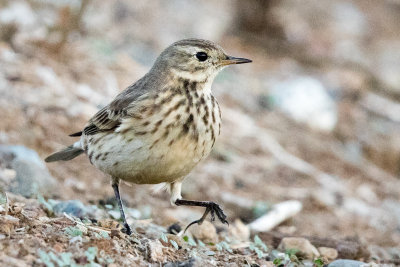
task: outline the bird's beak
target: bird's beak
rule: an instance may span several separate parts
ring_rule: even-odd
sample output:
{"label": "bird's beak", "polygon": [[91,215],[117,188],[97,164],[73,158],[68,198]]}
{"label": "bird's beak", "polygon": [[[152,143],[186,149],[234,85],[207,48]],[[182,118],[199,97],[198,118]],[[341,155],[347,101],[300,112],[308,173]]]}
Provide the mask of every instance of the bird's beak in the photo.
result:
{"label": "bird's beak", "polygon": [[244,58],[233,57],[231,56],[226,56],[226,59],[222,60],[221,65],[226,66],[226,65],[237,64],[251,63],[252,61],[252,60]]}

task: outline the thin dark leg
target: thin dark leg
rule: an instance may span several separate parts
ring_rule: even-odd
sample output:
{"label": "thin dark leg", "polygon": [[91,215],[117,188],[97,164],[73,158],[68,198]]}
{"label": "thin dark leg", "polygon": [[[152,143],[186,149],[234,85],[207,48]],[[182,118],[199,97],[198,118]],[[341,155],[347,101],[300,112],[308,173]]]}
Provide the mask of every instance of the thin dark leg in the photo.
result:
{"label": "thin dark leg", "polygon": [[211,212],[211,221],[215,221],[215,214],[216,214],[219,220],[223,223],[229,224],[226,219],[226,216],[223,211],[221,207],[217,204],[213,202],[207,201],[194,201],[182,199],[175,200],[175,204],[179,206],[183,205],[190,206],[195,206],[206,207],[206,209],[202,217],[201,218],[190,223],[185,229],[185,231],[192,225],[197,223],[197,224],[201,225],[205,219],[207,215]]}
{"label": "thin dark leg", "polygon": [[115,196],[117,200],[119,206],[121,218],[122,218],[124,225],[124,230],[123,230],[126,234],[131,235],[132,233],[131,229],[126,220],[125,214],[122,202],[120,196],[119,190],[119,186],[118,183],[113,183],[112,186],[114,190]]}

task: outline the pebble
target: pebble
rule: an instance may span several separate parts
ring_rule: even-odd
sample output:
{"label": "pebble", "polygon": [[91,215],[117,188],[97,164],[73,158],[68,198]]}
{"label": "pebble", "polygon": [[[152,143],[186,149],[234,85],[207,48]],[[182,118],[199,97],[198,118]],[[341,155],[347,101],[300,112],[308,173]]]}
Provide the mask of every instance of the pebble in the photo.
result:
{"label": "pebble", "polygon": [[150,223],[143,225],[138,221],[135,222],[136,229],[141,227],[144,229],[144,232],[143,232],[146,236],[147,238],[154,239],[159,239],[160,237],[160,233],[164,232],[165,234],[166,230],[164,227],[157,225],[153,223]]}
{"label": "pebble", "polygon": [[64,212],[75,217],[80,218],[86,217],[89,213],[88,209],[87,209],[83,203],[78,200],[68,200],[70,201],[65,201],[57,203],[53,208],[55,214],[61,216],[62,216]]}
{"label": "pebble", "polygon": [[163,248],[164,248],[160,241],[156,240],[154,241],[149,241],[148,245],[147,243],[147,248],[149,261],[154,262],[164,262],[164,261],[166,257],[163,252]]}
{"label": "pebble", "polygon": [[109,210],[108,213],[111,217],[117,220],[120,219],[120,211],[116,210]]}
{"label": "pebble", "polygon": [[273,267],[277,266],[272,262],[274,261],[259,260],[258,263],[259,261],[259,266],[264,267]]}
{"label": "pebble", "polygon": [[328,94],[327,89],[319,80],[308,76],[299,76],[281,81],[273,81],[270,86],[271,90],[271,98],[275,105],[289,116],[296,120],[296,121],[304,123],[315,129],[328,132],[334,129],[337,122],[337,110],[336,105],[332,97]]}
{"label": "pebble", "polygon": [[19,219],[15,217],[8,215],[3,215],[5,216],[0,216],[0,232],[5,234],[9,236],[14,230],[14,229],[19,223]]}
{"label": "pebble", "polygon": [[9,190],[13,193],[21,195],[25,197],[35,197],[39,194],[46,196],[56,195],[58,191],[57,186],[57,182],[50,174],[44,163],[35,151],[23,146],[15,145],[0,145],[0,161],[4,162],[6,166],[8,166],[16,172],[15,179],[12,179],[12,182],[8,184]]}
{"label": "pebble", "polygon": [[332,262],[327,266],[330,267],[358,267],[367,266],[367,264],[363,262],[354,260],[340,259],[339,259]]}
{"label": "pebble", "polygon": [[69,241],[69,244],[72,244],[76,242],[81,243],[82,243],[83,239],[82,240],[82,236],[79,235],[79,236],[72,237]]}
{"label": "pebble", "polygon": [[171,240],[175,241],[179,248],[187,247],[186,246],[186,244],[184,240],[179,236],[172,234],[166,234],[166,236],[168,240],[168,244],[164,244],[164,243],[162,240],[161,242],[164,246],[168,246],[172,247]]}
{"label": "pebble", "polygon": [[240,241],[248,241],[250,237],[250,230],[248,226],[243,223],[240,219],[236,219],[231,227],[229,227],[229,233],[236,239]]}
{"label": "pebble", "polygon": [[338,256],[338,251],[336,249],[327,247],[318,247],[318,250],[321,256],[325,258],[329,261],[331,261],[337,258]]}
{"label": "pebble", "polygon": [[177,235],[182,229],[182,228],[179,223],[175,223],[171,225],[170,225],[167,230],[168,230],[168,233]]}
{"label": "pebble", "polygon": [[192,235],[196,238],[200,240],[205,243],[217,243],[218,239],[218,237],[215,226],[210,222],[209,221],[205,221],[200,225],[196,224],[191,226],[189,229]]}
{"label": "pebble", "polygon": [[164,265],[164,267],[196,267],[209,266],[206,261],[205,261],[199,257],[193,257],[185,261],[179,262],[169,262]]}
{"label": "pebble", "polygon": [[289,249],[294,249],[299,251],[295,254],[306,259],[312,259],[320,256],[320,254],[316,248],[310,243],[310,241],[304,238],[296,237],[286,237],[282,239],[280,245],[279,243],[278,249],[282,251],[285,251]]}

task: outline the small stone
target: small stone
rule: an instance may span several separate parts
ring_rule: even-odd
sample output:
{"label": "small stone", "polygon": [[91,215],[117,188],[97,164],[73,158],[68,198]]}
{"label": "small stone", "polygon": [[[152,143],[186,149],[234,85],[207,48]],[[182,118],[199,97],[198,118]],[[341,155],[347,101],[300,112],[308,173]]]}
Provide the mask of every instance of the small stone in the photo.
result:
{"label": "small stone", "polygon": [[0,216],[0,232],[4,233],[9,236],[19,222],[19,219],[15,217],[8,215],[3,215],[5,216]]}
{"label": "small stone", "polygon": [[121,225],[116,221],[111,219],[101,219],[98,221],[98,225],[101,227],[109,229],[114,229],[119,230],[121,229]]}
{"label": "small stone", "polygon": [[285,251],[289,249],[294,249],[299,251],[296,254],[296,255],[306,259],[312,259],[320,256],[320,254],[316,248],[310,243],[310,241],[304,238],[296,237],[286,237],[281,240],[281,241],[278,247],[279,250]]}
{"label": "small stone", "polygon": [[113,219],[119,220],[120,218],[120,211],[114,210],[109,210],[108,213]]}
{"label": "small stone", "polygon": [[240,219],[236,219],[231,227],[229,227],[229,231],[232,236],[236,239],[240,241],[248,241],[250,237],[250,231],[249,227],[244,224]]}
{"label": "small stone", "polygon": [[193,236],[198,239],[205,243],[217,243],[218,239],[218,237],[215,226],[210,222],[209,221],[205,221],[200,225],[196,224],[191,226],[189,229]]}
{"label": "small stone", "polygon": [[358,267],[367,266],[367,264],[363,262],[354,260],[340,259],[332,262],[327,266],[330,267]]}
{"label": "small stone", "polygon": [[164,265],[164,267],[195,267],[210,266],[210,264],[201,258],[199,257],[193,257],[185,261],[179,262],[169,262]]}
{"label": "small stone", "polygon": [[167,234],[166,236],[168,240],[169,244],[167,245],[172,247],[172,243],[171,245],[170,240],[172,240],[176,242],[179,248],[181,248],[185,246],[186,246],[186,244],[184,240],[179,236],[172,234]]}
{"label": "small stone", "polygon": [[56,243],[53,247],[54,250],[58,253],[60,253],[64,251],[63,247],[61,243]]}
{"label": "small stone", "polygon": [[2,216],[2,218],[1,218],[4,223],[8,223],[13,224],[15,225],[19,223],[19,219],[15,217],[8,215],[4,215],[6,216]]}
{"label": "small stone", "polygon": [[78,200],[70,200],[68,201],[64,201],[57,204],[53,207],[54,213],[57,215],[61,216],[64,212],[75,217],[80,218],[86,217],[88,215],[88,211],[83,203]]}
{"label": "small stone", "polygon": [[182,228],[179,223],[175,223],[171,225],[170,225],[167,230],[168,230],[168,233],[172,234],[176,234],[175,235],[179,233],[182,229]]}
{"label": "small stone", "polygon": [[122,234],[121,230],[117,229],[112,229],[110,233],[110,236],[111,238],[116,237],[121,238]]}
{"label": "small stone", "polygon": [[267,261],[263,259],[259,260],[258,259],[258,263],[260,267],[273,267],[277,266],[272,262],[274,261]]}
{"label": "small stone", "polygon": [[328,260],[329,261],[331,261],[337,258],[338,256],[338,251],[336,249],[327,247],[319,247],[318,250],[321,256]]}
{"label": "small stone", "polygon": [[83,241],[82,236],[79,235],[79,236],[72,237],[69,241],[69,244],[72,244],[76,242],[78,243],[82,243]]}
{"label": "small stone", "polygon": [[50,174],[44,163],[35,151],[22,146],[6,145],[0,145],[0,161],[4,162],[6,166],[11,168],[16,172],[16,176],[8,186],[11,192],[27,197],[36,197],[38,193],[39,193],[45,196],[49,196],[57,194],[57,182]]}
{"label": "small stone", "polygon": [[272,102],[285,113],[297,121],[309,125],[311,128],[328,132],[334,129],[337,122],[337,111],[336,104],[333,99],[328,93],[327,88],[316,78],[308,76],[299,76],[280,81],[272,81],[270,88],[270,97]]}
{"label": "small stone", "polygon": [[165,234],[166,230],[164,227],[157,225],[153,223],[146,223],[141,225],[142,222],[136,222],[135,224],[136,228],[135,226],[136,231],[140,230],[141,227],[143,232],[143,234],[146,235],[147,238],[154,239],[159,239],[160,237],[160,233],[164,232]]}
{"label": "small stone", "polygon": [[303,260],[302,263],[303,265],[301,266],[306,267],[312,267],[316,266],[313,261],[309,260]]}
{"label": "small stone", "polygon": [[154,241],[149,241],[148,245],[147,245],[149,261],[154,262],[164,262],[164,260],[166,256],[163,252],[163,248],[164,248],[160,241],[156,240]]}
{"label": "small stone", "polygon": [[[131,217],[137,220],[138,219],[142,218],[142,212],[137,209],[131,208],[126,208],[126,213],[128,217]],[[143,218],[148,217],[150,216],[151,217],[149,214],[143,214]],[[145,211],[147,210],[145,209],[144,209]],[[151,209],[150,212],[151,214]]]}
{"label": "small stone", "polygon": [[10,214],[14,215],[18,214],[22,212],[23,208],[25,205],[25,203],[15,202],[17,203],[13,203],[9,208],[9,210]]}

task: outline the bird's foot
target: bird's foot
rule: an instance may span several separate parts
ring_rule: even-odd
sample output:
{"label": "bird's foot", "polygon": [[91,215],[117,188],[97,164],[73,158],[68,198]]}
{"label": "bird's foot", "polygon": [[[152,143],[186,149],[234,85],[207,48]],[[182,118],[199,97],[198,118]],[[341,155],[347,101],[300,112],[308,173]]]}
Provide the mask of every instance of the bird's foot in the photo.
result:
{"label": "bird's foot", "polygon": [[[227,216],[224,213],[222,209],[217,203],[211,202],[210,203],[210,207],[209,205],[211,217],[211,221],[215,221],[215,214],[216,214],[218,218],[223,224],[227,224],[229,225],[228,221],[226,220]],[[204,222],[204,219],[203,220]]]}
{"label": "bird's foot", "polygon": [[120,231],[128,235],[131,235],[132,233],[132,231],[129,225],[127,224],[129,223],[124,223],[124,228]]}
{"label": "bird's foot", "polygon": [[192,222],[186,227],[184,233],[187,229],[194,224],[198,224],[200,225],[204,222],[209,212],[211,215],[211,221],[215,221],[215,214],[222,223],[230,225],[226,219],[227,217],[224,213],[222,209],[217,203],[208,201],[193,201],[181,199],[180,199],[175,202],[177,206],[178,205],[199,206],[206,207],[206,209],[202,217],[199,219]]}

